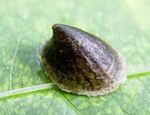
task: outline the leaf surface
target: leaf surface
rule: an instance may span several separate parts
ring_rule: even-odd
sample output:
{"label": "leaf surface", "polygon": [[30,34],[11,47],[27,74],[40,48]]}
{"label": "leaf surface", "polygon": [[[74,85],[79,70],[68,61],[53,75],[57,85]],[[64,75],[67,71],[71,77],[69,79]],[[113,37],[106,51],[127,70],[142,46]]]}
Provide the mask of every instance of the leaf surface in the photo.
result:
{"label": "leaf surface", "polygon": [[[41,46],[49,39],[52,34],[51,27],[54,23],[60,23],[67,24],[81,28],[100,37],[111,45],[120,52],[122,53],[127,63],[127,69],[129,77],[125,84],[120,87],[117,91],[111,94],[104,96],[92,97],[80,96],[73,94],[67,93],[55,88],[10,97],[0,99],[0,114],[5,115],[22,115],[26,114],[31,115],[35,114],[64,115],[76,115],[80,114],[87,115],[105,115],[109,114],[112,115],[116,114],[123,115],[129,114],[134,115],[150,115],[150,85],[149,87],[150,79],[150,38],[150,22],[149,24],[150,17],[149,13],[150,9],[149,5],[150,1],[146,0],[126,0],[122,1],[118,0],[113,1],[107,0],[95,0],[91,1],[83,0],[61,0],[63,1],[56,0],[52,1],[46,0],[42,1],[34,0],[15,0],[11,1],[7,0],[0,0],[0,53],[1,51],[0,60],[0,93],[11,90],[43,84],[51,82],[43,73],[38,62],[38,52]],[[140,73],[147,72],[144,74]]]}

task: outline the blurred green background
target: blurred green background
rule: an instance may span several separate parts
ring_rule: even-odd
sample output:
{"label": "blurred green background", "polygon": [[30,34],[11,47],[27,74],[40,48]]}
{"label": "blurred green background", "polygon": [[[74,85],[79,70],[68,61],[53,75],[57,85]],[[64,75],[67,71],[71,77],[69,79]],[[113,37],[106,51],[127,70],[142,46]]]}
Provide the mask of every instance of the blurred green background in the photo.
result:
{"label": "blurred green background", "polygon": [[[56,23],[68,24],[83,29],[100,37],[111,45],[120,52],[122,53],[127,63],[127,74],[142,73],[140,72],[150,71],[150,14],[149,16],[150,8],[150,0],[91,0],[93,1],[85,0],[13,0],[0,0],[0,72],[0,92],[41,84],[50,82],[43,73],[37,61],[37,53],[39,48],[51,37],[52,33],[51,26]],[[0,114],[5,115],[20,114],[53,114],[51,115],[60,114],[94,114],[125,114],[148,115],[150,114],[150,110],[148,109],[150,97],[150,88],[149,86],[150,76],[145,75],[145,77],[128,80],[126,85],[113,95],[103,96],[105,97],[91,98],[70,94],[63,92],[54,90],[48,91],[38,92],[34,94],[30,94],[19,97],[15,97],[7,99],[0,100]],[[117,102],[117,100],[125,100],[121,102]],[[81,106],[79,102],[83,102]],[[112,99],[113,96],[116,99]]]}

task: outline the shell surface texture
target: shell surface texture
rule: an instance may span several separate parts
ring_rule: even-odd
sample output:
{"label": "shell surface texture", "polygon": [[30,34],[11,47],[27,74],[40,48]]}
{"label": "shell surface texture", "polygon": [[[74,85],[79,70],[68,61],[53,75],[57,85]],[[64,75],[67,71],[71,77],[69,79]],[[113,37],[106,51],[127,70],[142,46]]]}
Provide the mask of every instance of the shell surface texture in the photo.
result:
{"label": "shell surface texture", "polygon": [[112,92],[116,90],[119,86],[125,82],[126,78],[126,67],[125,62],[121,55],[108,44],[106,42],[92,34],[89,33],[75,27],[70,26],[61,24],[55,24],[52,26],[53,34],[52,38],[48,41],[46,43],[43,47],[40,53],[41,58],[41,62],[46,72],[55,85],[56,85],[61,89],[65,91],[75,93],[81,95],[93,96],[104,95]]}

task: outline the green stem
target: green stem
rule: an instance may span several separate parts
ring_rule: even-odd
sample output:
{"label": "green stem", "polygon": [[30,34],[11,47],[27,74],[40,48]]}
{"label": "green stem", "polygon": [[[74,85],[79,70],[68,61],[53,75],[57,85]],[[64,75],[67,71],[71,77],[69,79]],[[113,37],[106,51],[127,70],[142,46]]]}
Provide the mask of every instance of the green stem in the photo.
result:
{"label": "green stem", "polygon": [[143,72],[139,73],[129,74],[128,77],[130,79],[140,77],[147,76],[145,75],[150,75],[150,71],[146,71],[148,72]]}
{"label": "green stem", "polygon": [[33,92],[37,91],[50,89],[53,85],[53,83],[49,83],[47,84],[37,85],[35,86],[23,88],[12,90],[0,93],[0,99],[8,97],[13,96],[24,94]]}

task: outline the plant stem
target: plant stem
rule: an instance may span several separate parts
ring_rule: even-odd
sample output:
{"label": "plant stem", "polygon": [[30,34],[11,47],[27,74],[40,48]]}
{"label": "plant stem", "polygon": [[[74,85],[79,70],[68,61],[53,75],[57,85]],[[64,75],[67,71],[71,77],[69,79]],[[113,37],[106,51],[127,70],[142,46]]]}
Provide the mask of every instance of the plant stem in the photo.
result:
{"label": "plant stem", "polygon": [[16,96],[17,95],[29,93],[37,91],[50,89],[53,85],[53,83],[49,83],[47,84],[37,85],[35,86],[23,88],[12,90],[0,93],[0,99],[12,96]]}
{"label": "plant stem", "polygon": [[128,77],[130,79],[140,77],[148,75],[150,75],[150,71],[148,71],[146,72],[137,73],[129,74]]}

